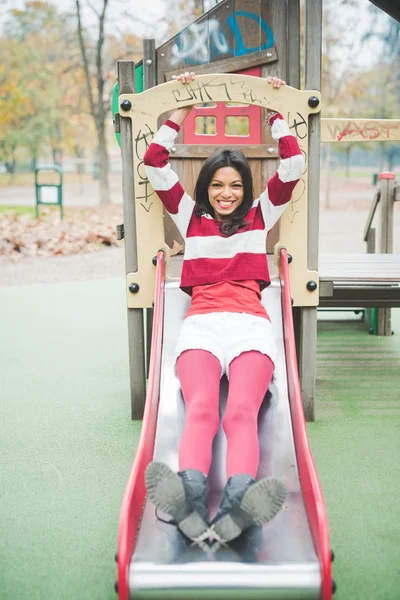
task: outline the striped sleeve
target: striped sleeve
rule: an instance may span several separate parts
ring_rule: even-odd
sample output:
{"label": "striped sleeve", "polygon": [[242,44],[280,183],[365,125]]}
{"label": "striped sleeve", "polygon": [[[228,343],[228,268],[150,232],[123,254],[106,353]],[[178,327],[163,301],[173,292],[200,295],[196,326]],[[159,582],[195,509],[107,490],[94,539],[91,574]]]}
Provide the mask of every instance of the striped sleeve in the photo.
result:
{"label": "striped sleeve", "polygon": [[290,131],[287,123],[278,112],[270,119],[272,138],[278,141],[280,160],[279,166],[277,172],[272,176],[268,182],[266,190],[260,195],[260,203],[265,224],[265,229],[268,230],[273,226],[283,213],[291,197],[294,188],[301,177],[304,165],[304,160],[296,138]]}
{"label": "striped sleeve", "polygon": [[168,119],[155,135],[151,144],[145,153],[144,160],[145,171],[149,181],[162,202],[165,208],[177,226],[179,231],[183,237],[186,237],[187,228],[194,209],[194,203],[190,196],[186,193],[179,180],[177,175],[171,168],[169,161],[169,153],[174,143],[176,136],[179,131],[179,126]]}

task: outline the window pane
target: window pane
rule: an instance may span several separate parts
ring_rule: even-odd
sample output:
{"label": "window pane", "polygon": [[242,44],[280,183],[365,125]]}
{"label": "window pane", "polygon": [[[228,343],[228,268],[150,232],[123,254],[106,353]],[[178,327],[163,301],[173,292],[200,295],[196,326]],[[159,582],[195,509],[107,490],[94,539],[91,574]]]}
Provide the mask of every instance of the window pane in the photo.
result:
{"label": "window pane", "polygon": [[195,134],[200,135],[216,135],[216,116],[196,116],[195,119]]}
{"label": "window pane", "polygon": [[249,106],[248,104],[244,103],[237,103],[233,102],[230,102],[226,103],[227,108],[228,107],[243,106]]}
{"label": "window pane", "polygon": [[245,136],[249,135],[249,116],[229,116],[225,118],[225,135]]}

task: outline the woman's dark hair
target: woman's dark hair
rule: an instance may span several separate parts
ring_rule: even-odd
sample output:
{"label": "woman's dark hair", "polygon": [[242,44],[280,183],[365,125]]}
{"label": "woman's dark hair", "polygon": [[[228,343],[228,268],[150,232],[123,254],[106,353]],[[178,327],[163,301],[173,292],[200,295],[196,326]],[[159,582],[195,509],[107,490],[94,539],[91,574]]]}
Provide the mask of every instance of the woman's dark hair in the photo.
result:
{"label": "woman's dark hair", "polygon": [[243,201],[235,210],[232,214],[222,221],[221,228],[221,233],[226,236],[230,236],[248,224],[244,218],[251,208],[254,198],[252,175],[249,164],[244,154],[238,150],[228,150],[222,149],[218,150],[205,160],[199,174],[195,188],[194,195],[196,205],[194,211],[197,216],[208,214],[215,218],[215,213],[209,201],[208,194],[208,188],[216,171],[221,168],[226,167],[232,167],[241,175],[243,187]]}

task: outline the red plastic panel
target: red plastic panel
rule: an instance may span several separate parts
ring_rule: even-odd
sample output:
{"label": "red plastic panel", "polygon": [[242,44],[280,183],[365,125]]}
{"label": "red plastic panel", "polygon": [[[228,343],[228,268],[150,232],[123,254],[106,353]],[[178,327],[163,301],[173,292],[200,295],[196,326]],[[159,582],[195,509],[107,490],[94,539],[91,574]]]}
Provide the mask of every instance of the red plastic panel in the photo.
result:
{"label": "red plastic panel", "polygon": [[[261,108],[254,105],[244,105],[230,106],[223,103],[218,103],[213,106],[203,107],[194,105],[193,109],[186,119],[184,125],[184,144],[228,144],[230,145],[261,144]],[[225,118],[234,116],[245,116],[249,117],[249,134],[244,136],[240,135],[226,135],[225,130]],[[216,133],[212,135],[195,134],[195,119],[199,116],[211,116],[216,117]],[[243,74],[257,77],[261,77],[261,67],[259,66],[236,72],[239,74]]]}
{"label": "red plastic panel", "polygon": [[393,172],[381,172],[378,177],[379,180],[386,179],[396,179],[396,174]]}
{"label": "red plastic panel", "polygon": [[293,436],[298,465],[299,477],[306,510],[316,553],[319,560],[321,571],[321,600],[331,600],[332,594],[331,554],[327,514],[324,500],[308,439],[305,422],[297,364],[296,349],[294,333],[288,262],[286,249],[280,249],[280,273],[282,292],[282,309],[289,398],[292,421]]}
{"label": "red plastic panel", "polygon": [[118,590],[119,600],[129,600],[129,569],[131,560],[135,547],[136,538],[145,502],[146,493],[144,475],[147,466],[153,457],[159,401],[161,370],[161,352],[164,314],[164,283],[165,277],[164,254],[161,250],[157,255],[157,264],[153,321],[153,327],[147,392],[140,439],[127,484],[121,507],[118,540]]}

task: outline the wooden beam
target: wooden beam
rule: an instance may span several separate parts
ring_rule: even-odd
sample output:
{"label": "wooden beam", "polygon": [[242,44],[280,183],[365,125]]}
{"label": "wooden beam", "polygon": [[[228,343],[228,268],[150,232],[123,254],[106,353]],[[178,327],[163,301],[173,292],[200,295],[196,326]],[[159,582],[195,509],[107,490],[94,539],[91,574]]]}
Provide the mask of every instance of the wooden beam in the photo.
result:
{"label": "wooden beam", "polygon": [[[277,61],[278,59],[275,47],[271,47],[271,48],[253,53],[236,57],[232,57],[221,60],[201,65],[197,65],[190,69],[196,72],[197,75],[203,74],[222,73],[227,73],[239,71],[247,68]],[[187,67],[179,69],[165,73],[165,80],[168,81],[188,69]]]}
{"label": "wooden beam", "polygon": [[400,119],[375,119],[323,118],[321,121],[321,143],[340,142],[346,143],[349,142],[365,142],[400,141]]}
{"label": "wooden beam", "polygon": [[[126,274],[137,272],[138,266],[137,237],[134,184],[133,143],[132,120],[121,115],[120,120],[121,149],[122,159],[122,180],[125,244],[125,264]],[[128,332],[129,366],[130,374],[131,410],[131,419],[141,419],[143,415],[146,391],[144,336],[144,317],[142,308],[127,308]],[[135,93],[135,65],[133,61],[117,61],[119,94]]]}
{"label": "wooden beam", "polygon": [[[191,158],[204,159],[210,156],[214,152],[219,149],[234,149],[236,146],[220,144],[216,145],[212,144],[208,145],[202,144],[195,145],[181,144],[176,144],[172,150],[172,158]],[[248,145],[238,146],[238,149],[242,150],[248,159],[253,158],[277,158],[278,154],[278,147],[275,145],[257,144],[255,145]]]}

